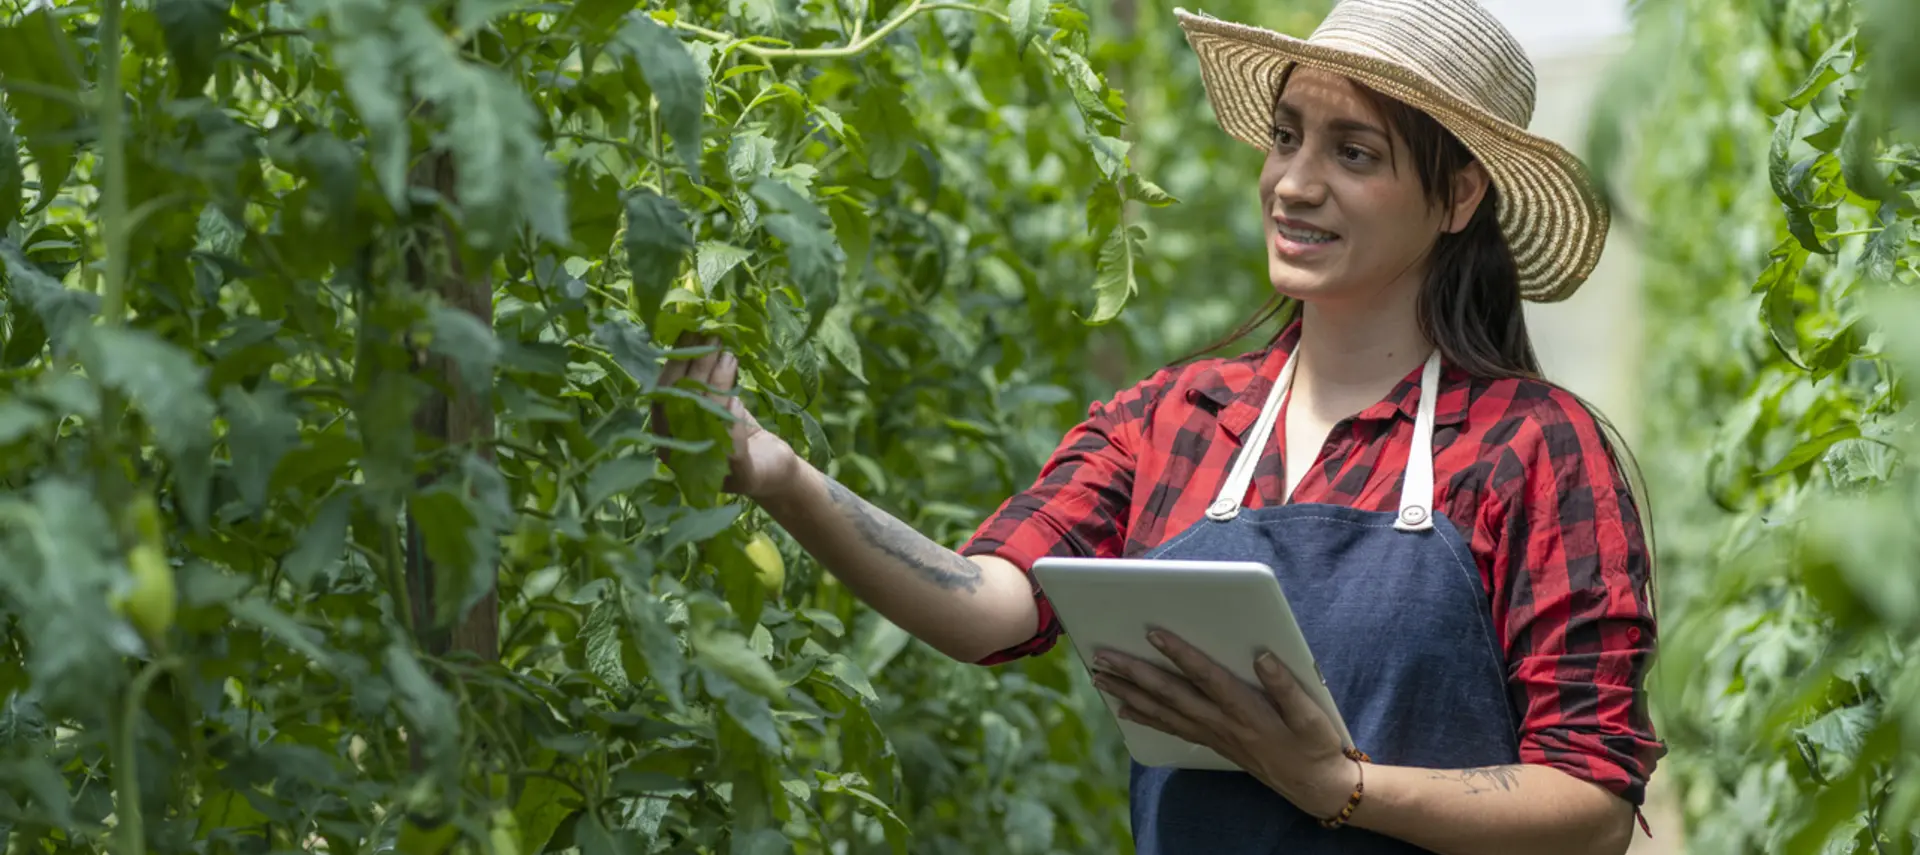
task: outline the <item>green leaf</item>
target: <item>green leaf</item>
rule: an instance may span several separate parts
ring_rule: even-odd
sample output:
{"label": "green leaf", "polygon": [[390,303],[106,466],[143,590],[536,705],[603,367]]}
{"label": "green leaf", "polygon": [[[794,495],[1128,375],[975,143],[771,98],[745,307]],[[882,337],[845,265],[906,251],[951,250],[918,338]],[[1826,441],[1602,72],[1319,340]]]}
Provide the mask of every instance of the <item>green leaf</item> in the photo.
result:
{"label": "green leaf", "polygon": [[666,353],[654,345],[645,329],[623,318],[615,318],[594,328],[594,340],[606,347],[616,361],[638,384],[643,395],[655,392],[662,370],[661,360]]}
{"label": "green leaf", "polygon": [[828,311],[817,332],[819,343],[858,382],[864,385],[868,382],[865,376],[861,348],[851,324],[856,310],[852,304],[840,303]]}
{"label": "green leaf", "polygon": [[435,114],[444,121],[443,143],[452,151],[456,193],[463,216],[464,238],[477,249],[500,249],[510,243],[522,223],[557,244],[569,241],[565,187],[556,164],[548,158],[541,134],[542,118],[513,79],[497,68],[466,61],[422,6],[399,5],[394,14],[395,46],[414,92],[436,106]]}
{"label": "green leaf", "polygon": [[1834,767],[1821,770],[1834,775],[1844,774],[1861,752],[1869,735],[1880,719],[1880,704],[1872,700],[1861,704],[1833,709],[1799,730],[1799,735],[1819,751],[1819,758],[1823,767],[1827,767],[1827,760],[1835,761]]}
{"label": "green leaf", "polygon": [[642,187],[629,192],[625,200],[627,223],[625,243],[636,302],[646,318],[651,318],[674,281],[680,276],[685,255],[695,247],[688,216],[673,200]]}
{"label": "green leaf", "polygon": [[1125,174],[1127,153],[1132,145],[1126,140],[1095,133],[1089,136],[1088,142],[1096,164],[1109,181],[1122,181]]}
{"label": "green leaf", "polygon": [[1169,194],[1155,183],[1135,173],[1128,172],[1124,180],[1127,198],[1154,207],[1164,207],[1178,203],[1179,200]]}
{"label": "green leaf", "polygon": [[575,809],[570,803],[577,803],[572,790],[566,783],[542,776],[530,776],[526,780],[514,805],[513,812],[521,833],[521,852],[531,854],[545,851],[556,830]]}
{"label": "green leaf", "polygon": [[18,129],[35,161],[40,184],[39,197],[30,212],[40,211],[52,203],[74,166],[74,133],[82,122],[80,106],[84,85],[79,75],[80,53],[50,6],[43,6],[17,19],[12,26],[0,27],[0,88],[8,93],[8,108],[18,121]]}
{"label": "green leaf", "polygon": [[498,560],[498,538],[477,512],[463,492],[442,483],[421,492],[409,501],[410,516],[423,539],[427,556],[432,561],[436,607],[434,619],[436,626],[448,626],[460,620],[493,588]]}
{"label": "green leaf", "polygon": [[1901,216],[1900,206],[1894,202],[1882,202],[1876,218],[1877,224],[1881,230],[1870,237],[1864,245],[1859,262],[1862,269],[1868,276],[1881,283],[1892,283],[1901,256],[1906,250],[1913,222]]}
{"label": "green leaf", "polygon": [[751,257],[751,252],[725,243],[714,241],[703,241],[698,244],[696,254],[696,269],[702,288],[709,290],[715,287],[727,273]]}
{"label": "green leaf", "polygon": [[1097,300],[1091,323],[1105,323],[1117,317],[1124,306],[1137,290],[1135,269],[1139,253],[1139,239],[1144,238],[1144,233],[1137,225],[1112,229],[1101,248],[1094,287]]}
{"label": "green leaf", "polygon": [[905,92],[896,86],[888,85],[874,88],[862,99],[851,119],[866,143],[865,152],[870,175],[882,180],[894,178],[903,166],[917,136],[913,115],[908,111]]}
{"label": "green leaf", "polygon": [[153,10],[164,37],[169,55],[178,74],[179,92],[183,95],[198,94],[211,76],[219,53],[222,36],[230,20],[227,0],[155,0]]}
{"label": "green leaf", "polygon": [[1773,193],[1783,204],[1796,205],[1799,201],[1790,179],[1792,163],[1790,159],[1791,147],[1795,140],[1799,114],[1796,110],[1785,110],[1777,117],[1769,151],[1769,179]]}
{"label": "green leaf", "polygon": [[859,665],[842,653],[833,653],[821,666],[821,671],[839,680],[870,703],[878,703],[879,699],[868,678]]}
{"label": "green leaf", "polygon": [[792,851],[792,843],[786,835],[776,829],[759,829],[743,837],[734,839],[728,855],[785,855]]}
{"label": "green leaf", "polygon": [[688,665],[677,635],[668,624],[666,611],[650,592],[644,589],[630,589],[625,596],[629,617],[636,628],[640,654],[654,683],[677,711],[686,708],[682,680]]}
{"label": "green leaf", "polygon": [[1106,121],[1124,124],[1124,119],[1106,103],[1106,86],[1084,56],[1062,46],[1055,54],[1063,67],[1058,71],[1065,78],[1076,104],[1089,122]]}
{"label": "green leaf", "polygon": [[[57,344],[72,345],[66,338],[72,329],[88,325],[98,310],[99,298],[96,294],[65,288],[60,282],[45,274],[22,253],[18,245],[0,236],[0,273],[4,273],[10,297],[25,303],[40,320],[48,334]],[[13,342],[9,341],[8,346],[11,355]],[[15,334],[26,333],[16,327]]]}
{"label": "green leaf", "polygon": [[1772,477],[1790,472],[1814,460],[1837,442],[1860,437],[1860,427],[1856,424],[1848,424],[1800,442],[1778,462],[1760,473],[1760,477]]}
{"label": "green leaf", "polygon": [[266,502],[269,481],[281,459],[300,443],[299,420],[291,408],[285,388],[269,381],[250,392],[239,386],[228,386],[222,393],[221,402],[228,424],[227,443],[232,461],[231,479],[243,500],[251,510],[259,510]]}
{"label": "green leaf", "polygon": [[281,567],[284,573],[302,590],[309,588],[316,576],[334,562],[340,560],[346,547],[346,539],[353,502],[350,492],[342,491],[327,498],[314,513],[311,521],[301,532],[294,548],[283,561]]}
{"label": "green leaf", "polygon": [[14,132],[14,122],[4,105],[0,105],[0,235],[4,233],[19,215],[23,199],[24,174],[19,158],[19,143]]}
{"label": "green leaf", "polygon": [[1802,83],[1784,102],[1791,110],[1798,110],[1807,106],[1832,83],[1841,78],[1852,65],[1853,55],[1851,51],[1854,36],[1850,35],[1831,46],[1815,63]]}
{"label": "green leaf", "polygon": [[816,321],[837,301],[839,275],[846,256],[834,239],[831,221],[810,201],[786,185],[768,177],[755,182],[751,192],[769,209],[762,219],[766,229],[786,245],[789,272],[802,293]]}
{"label": "green leaf", "polygon": [[781,749],[781,738],[767,698],[734,687],[725,693],[722,705],[726,715],[768,753],[778,753]]}
{"label": "green leaf", "polygon": [[493,386],[493,374],[502,352],[501,344],[488,324],[468,311],[446,306],[435,306],[428,315],[431,327],[430,352],[452,361],[456,368],[460,384],[476,396],[485,396]]}
{"label": "green leaf", "polygon": [[735,134],[729,143],[727,155],[728,173],[736,184],[750,185],[754,179],[770,175],[777,163],[773,140],[767,137],[759,129],[748,129]]}
{"label": "green leaf", "polygon": [[0,779],[16,784],[30,794],[35,802],[46,812],[46,816],[59,826],[71,826],[74,821],[72,806],[73,801],[65,780],[57,769],[46,760],[39,758],[24,758],[0,764]]}
{"label": "green leaf", "polygon": [[397,693],[398,705],[407,723],[410,736],[423,746],[425,759],[443,776],[449,778],[456,773],[461,731],[453,699],[429,676],[411,650],[397,642],[387,647],[384,659],[386,674]]}
{"label": "green leaf", "polygon": [[580,855],[628,855],[640,851],[641,842],[635,838],[633,832],[626,829],[610,830],[590,811],[584,812],[575,827],[575,842],[579,847]]}
{"label": "green leaf", "polygon": [[17,399],[0,399],[0,446],[10,445],[47,428],[53,422],[53,417],[39,408]]}
{"label": "green leaf", "polygon": [[1045,24],[1050,5],[1050,0],[1011,0],[1009,7],[1009,16],[1016,47],[1017,56],[1024,59],[1027,47]]}
{"label": "green leaf", "polygon": [[188,517],[196,527],[207,524],[215,407],[205,390],[206,371],[185,352],[143,330],[114,327],[85,327],[80,330],[82,362],[100,383],[127,396],[143,413],[158,446],[171,461],[180,497]]}
{"label": "green leaf", "polygon": [[718,628],[708,628],[703,632],[696,632],[693,637],[694,657],[695,662],[720,673],[750,692],[769,699],[779,698],[784,692],[785,686],[768,662],[749,647],[746,639],[737,632]]}
{"label": "green leaf", "polygon": [[[600,37],[592,40],[597,41],[603,40],[606,34],[612,31],[613,25],[634,9],[638,0],[583,0],[572,5],[571,11],[574,19],[581,24],[581,32]],[[528,855],[540,851],[537,849],[527,849]]]}
{"label": "green leaf", "polygon": [[704,542],[714,537],[731,526],[744,510],[744,506],[739,504],[730,504],[717,507],[701,509],[684,508],[668,527],[660,548],[663,553],[669,553],[686,545]]}
{"label": "green leaf", "polygon": [[332,13],[327,16],[335,37],[332,49],[346,92],[368,134],[367,146],[374,175],[389,205],[398,210],[406,207],[408,157],[410,148],[406,79],[401,67],[402,51],[387,27],[386,16],[348,0],[329,0],[323,5]]}
{"label": "green leaf", "polygon": [[1841,172],[1848,189],[1862,197],[1879,201],[1894,199],[1896,192],[1874,161],[1879,153],[1877,145],[1884,131],[1883,115],[1880,111],[1867,106],[1857,106],[1849,116],[1837,155],[1840,162]]}
{"label": "green leaf", "polygon": [[649,458],[629,456],[606,460],[596,465],[587,482],[583,511],[590,513],[598,509],[602,503],[612,497],[629,494],[651,479],[657,467],[656,462]]}
{"label": "green leaf", "polygon": [[1764,294],[1761,309],[1761,319],[1780,353],[1803,371],[1809,369],[1799,354],[1799,336],[1796,328],[1797,312],[1795,296],[1799,283],[1801,271],[1807,259],[1806,249],[1794,242],[1786,242],[1772,252],[1773,261],[1756,282],[1753,290]]}
{"label": "green leaf", "polygon": [[702,180],[700,167],[702,126],[704,109],[704,83],[699,69],[684,43],[672,32],[661,26],[645,14],[630,15],[616,42],[630,52],[659,102],[661,122],[688,174],[696,183]]}
{"label": "green leaf", "polygon": [[264,600],[255,597],[228,604],[228,611],[235,620],[253,626],[278,639],[327,670],[334,671],[338,668],[333,659],[319,644],[317,639],[325,639],[323,634],[302,625]]}
{"label": "green leaf", "polygon": [[599,600],[590,612],[579,633],[584,641],[586,657],[589,671],[604,682],[617,696],[623,695],[631,689],[622,661],[621,651],[623,643],[619,630],[621,624],[620,609],[610,600]]}

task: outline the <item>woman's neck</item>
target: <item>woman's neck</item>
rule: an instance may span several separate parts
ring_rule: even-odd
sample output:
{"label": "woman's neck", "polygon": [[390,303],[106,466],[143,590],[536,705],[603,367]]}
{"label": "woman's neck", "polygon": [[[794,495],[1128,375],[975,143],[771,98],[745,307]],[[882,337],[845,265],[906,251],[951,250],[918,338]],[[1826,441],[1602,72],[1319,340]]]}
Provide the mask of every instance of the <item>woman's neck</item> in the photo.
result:
{"label": "woman's neck", "polygon": [[1433,346],[1420,329],[1414,299],[1392,299],[1385,304],[1365,308],[1344,306],[1330,307],[1307,303],[1303,308],[1292,398],[1331,421],[1349,416],[1381,400],[1395,384],[1426,359]]}

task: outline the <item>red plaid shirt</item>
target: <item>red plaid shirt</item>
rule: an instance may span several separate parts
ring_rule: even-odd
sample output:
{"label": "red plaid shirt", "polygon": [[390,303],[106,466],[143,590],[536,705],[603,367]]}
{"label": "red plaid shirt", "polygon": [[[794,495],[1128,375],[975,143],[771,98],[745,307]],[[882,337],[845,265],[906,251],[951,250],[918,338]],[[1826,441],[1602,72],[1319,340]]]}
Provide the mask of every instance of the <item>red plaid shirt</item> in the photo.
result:
{"label": "red plaid shirt", "polygon": [[[1656,625],[1646,595],[1650,563],[1638,512],[1592,415],[1571,394],[1539,380],[1475,378],[1449,365],[1442,374],[1434,437],[1436,505],[1469,539],[1507,659],[1523,762],[1549,765],[1642,805],[1646,780],[1665,750],[1654,733],[1641,685],[1655,648]],[[1264,351],[1168,368],[1090,410],[1088,419],[1070,431],[1031,488],[1010,498],[980,529],[961,553],[998,555],[1026,571],[1043,555],[1138,556],[1201,520],[1299,333],[1297,321]],[[1420,370],[1415,367],[1384,400],[1333,427],[1319,464],[1298,483],[1293,500],[1395,512],[1413,428]],[[1045,597],[1037,593],[1041,624],[1032,640],[982,660],[991,665],[1045,652],[1056,642],[1061,627]],[[1276,504],[1284,492],[1279,442],[1263,453],[1247,508]]]}

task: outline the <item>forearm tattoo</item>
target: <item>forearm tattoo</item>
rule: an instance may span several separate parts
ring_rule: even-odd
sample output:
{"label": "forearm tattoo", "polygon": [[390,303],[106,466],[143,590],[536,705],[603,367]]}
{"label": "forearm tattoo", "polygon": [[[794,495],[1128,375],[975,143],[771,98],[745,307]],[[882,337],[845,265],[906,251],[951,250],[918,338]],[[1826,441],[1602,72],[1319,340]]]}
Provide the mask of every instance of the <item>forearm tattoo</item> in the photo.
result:
{"label": "forearm tattoo", "polygon": [[1466,788],[1467,796],[1499,791],[1512,791],[1518,787],[1521,767],[1516,765],[1506,765],[1453,770],[1435,771],[1430,777],[1434,780],[1449,780],[1461,782]]}
{"label": "forearm tattoo", "polygon": [[853,524],[869,545],[904,564],[922,577],[945,589],[975,592],[981,583],[980,568],[955,552],[941,547],[930,539],[859,497],[832,478],[827,478],[827,487],[832,501]]}

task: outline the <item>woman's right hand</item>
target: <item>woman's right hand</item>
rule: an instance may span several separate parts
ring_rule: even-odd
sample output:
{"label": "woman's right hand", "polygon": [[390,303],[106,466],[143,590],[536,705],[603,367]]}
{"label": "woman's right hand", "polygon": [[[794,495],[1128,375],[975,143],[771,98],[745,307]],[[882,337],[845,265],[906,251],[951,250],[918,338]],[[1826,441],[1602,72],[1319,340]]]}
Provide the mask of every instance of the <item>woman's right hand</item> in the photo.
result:
{"label": "woman's right hand", "polygon": [[[721,488],[757,501],[774,494],[791,482],[798,473],[800,458],[784,440],[763,428],[734,392],[739,370],[737,358],[722,348],[690,360],[669,360],[658,379],[661,387],[673,386],[684,378],[707,384],[711,391],[694,388],[729,412],[736,419],[729,427],[731,446],[728,458],[729,472]],[[672,436],[664,408],[656,402],[652,408],[653,431],[663,436]],[[677,348],[693,348],[719,345],[718,338],[683,338],[675,344]],[[661,449],[662,459],[666,460],[667,450]]]}

